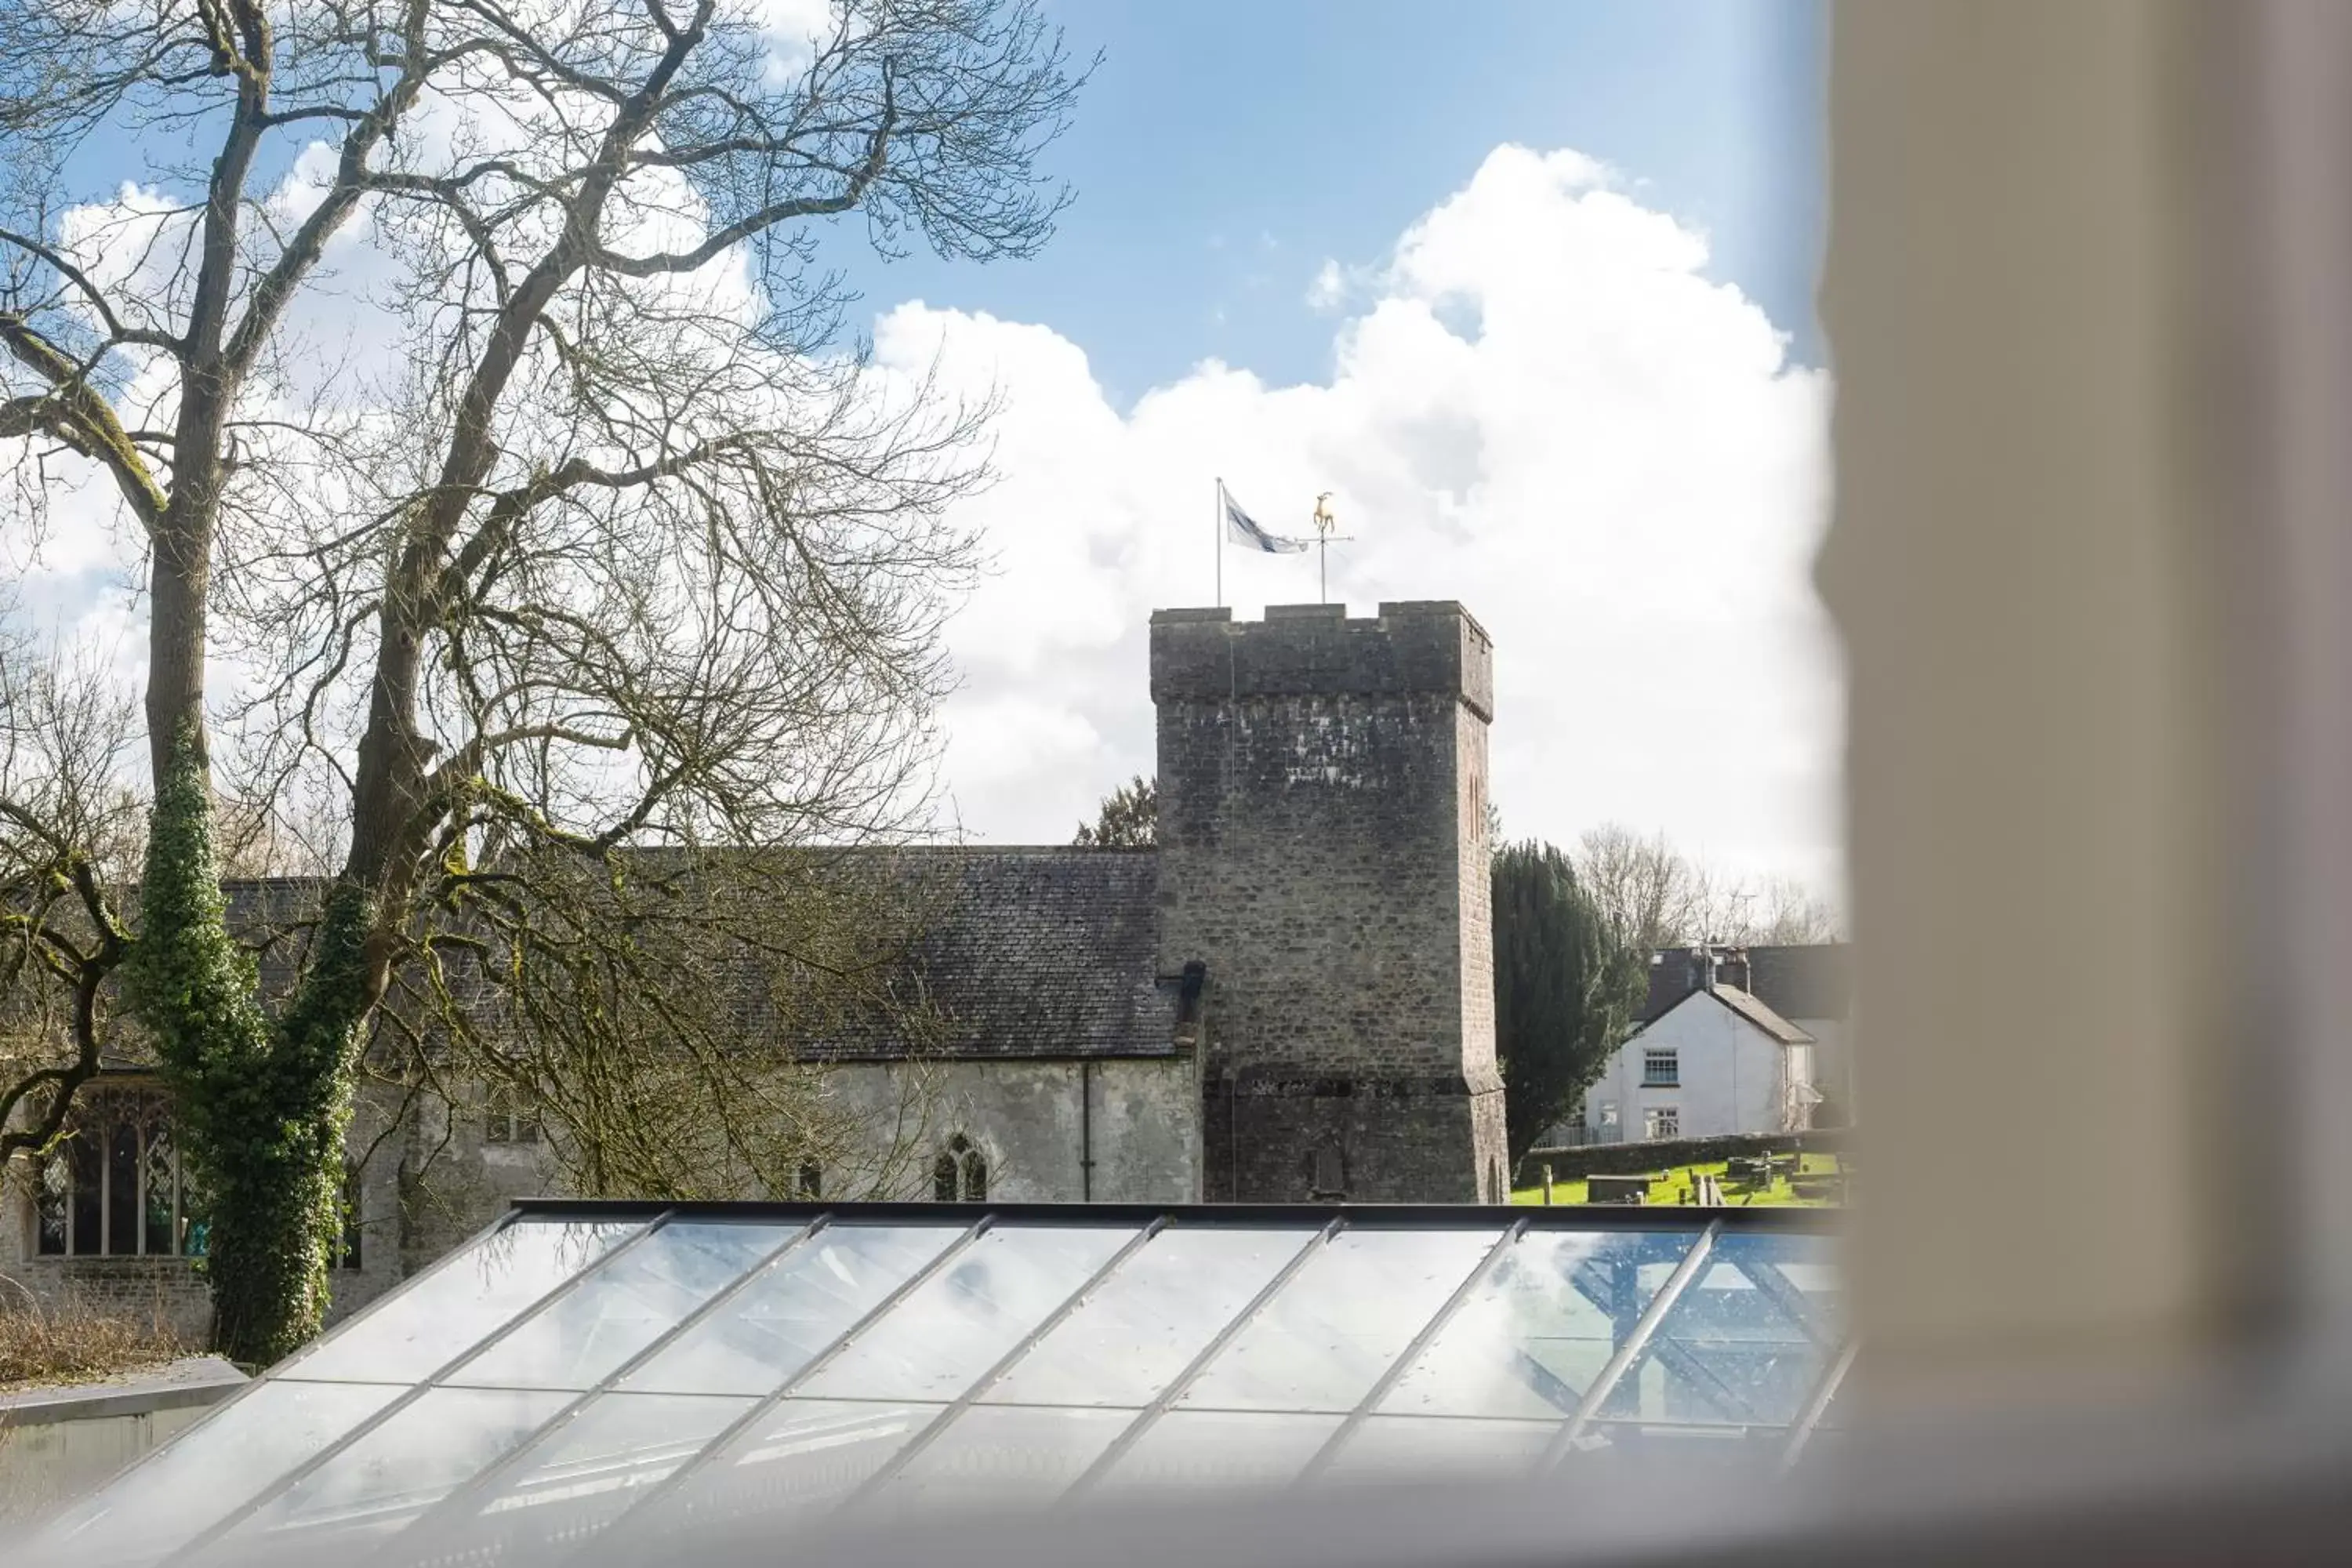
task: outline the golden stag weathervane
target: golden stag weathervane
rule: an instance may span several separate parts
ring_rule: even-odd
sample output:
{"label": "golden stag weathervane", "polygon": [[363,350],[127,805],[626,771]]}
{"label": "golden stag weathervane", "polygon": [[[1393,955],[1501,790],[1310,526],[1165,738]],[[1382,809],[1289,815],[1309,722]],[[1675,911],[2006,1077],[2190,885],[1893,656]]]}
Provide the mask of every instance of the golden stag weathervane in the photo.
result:
{"label": "golden stag weathervane", "polygon": [[1311,520],[1316,531],[1318,561],[1318,602],[1328,603],[1328,544],[1335,540],[1345,541],[1352,537],[1335,533],[1337,520],[1328,504],[1333,492],[1326,491],[1318,494]]}

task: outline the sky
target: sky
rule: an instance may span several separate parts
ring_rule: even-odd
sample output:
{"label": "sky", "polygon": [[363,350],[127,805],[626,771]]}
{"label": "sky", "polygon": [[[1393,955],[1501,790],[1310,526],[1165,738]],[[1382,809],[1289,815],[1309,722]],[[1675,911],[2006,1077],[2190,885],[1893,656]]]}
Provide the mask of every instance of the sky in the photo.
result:
{"label": "sky", "polygon": [[[1053,166],[1077,192],[1052,246],[1031,263],[950,266],[924,258],[856,269],[886,363],[941,353],[952,378],[1003,394],[996,489],[971,506],[997,568],[950,632],[965,684],[948,708],[947,790],[967,831],[993,842],[1064,841],[1109,787],[1152,766],[1144,631],[1150,608],[1213,601],[1215,478],[1276,531],[1304,533],[1315,495],[1328,489],[1351,545],[1333,549],[1330,594],[1365,615],[1381,599],[1459,598],[1496,637],[1495,791],[1507,832],[1567,841],[1601,821],[1657,831],[1739,875],[1793,875],[1835,893],[1839,695],[1834,650],[1809,578],[1825,498],[1827,382],[1810,305],[1822,224],[1820,15],[1814,6],[1695,3],[1427,5],[1055,0],[1074,53],[1104,57]],[[1317,595],[1312,558],[1226,555],[1225,593],[1240,616]]]}
{"label": "sky", "polygon": [[[1372,0],[1043,0],[1076,58],[1101,59],[1047,167],[1076,197],[1041,257],[992,265],[873,258],[851,219],[822,245],[863,296],[852,317],[886,376],[937,368],[947,392],[1000,398],[992,485],[952,518],[979,536],[991,570],[947,629],[961,683],[942,711],[941,797],[952,824],[982,842],[1066,842],[1110,788],[1153,767],[1146,627],[1153,608],[1213,602],[1216,479],[1274,531],[1298,534],[1325,490],[1349,541],[1330,552],[1330,595],[1366,615],[1382,599],[1460,599],[1496,641],[1493,793],[1507,834],[1565,842],[1605,821],[1656,832],[1736,875],[1794,875],[1835,896],[1841,696],[1835,646],[1809,577],[1827,500],[1828,377],[1810,305],[1822,224],[1822,15],[1811,0],[1483,0],[1477,6]],[[132,609],[98,586],[125,565],[123,538],[94,530],[49,543],[34,596],[121,622]],[[1224,554],[1223,588],[1239,617],[1317,596],[1314,557]],[[305,186],[298,157],[269,172],[291,201]],[[333,296],[309,330],[334,344]],[[788,14],[815,0],[761,0]]]}

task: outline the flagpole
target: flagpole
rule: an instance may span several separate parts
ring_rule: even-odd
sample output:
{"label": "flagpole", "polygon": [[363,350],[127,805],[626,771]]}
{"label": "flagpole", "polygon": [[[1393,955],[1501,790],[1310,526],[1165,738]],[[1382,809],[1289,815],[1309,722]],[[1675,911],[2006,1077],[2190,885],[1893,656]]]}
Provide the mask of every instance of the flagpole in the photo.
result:
{"label": "flagpole", "polygon": [[1215,515],[1214,533],[1216,554],[1216,605],[1223,608],[1222,584],[1222,561],[1223,536],[1223,493],[1221,477],[1216,479]]}

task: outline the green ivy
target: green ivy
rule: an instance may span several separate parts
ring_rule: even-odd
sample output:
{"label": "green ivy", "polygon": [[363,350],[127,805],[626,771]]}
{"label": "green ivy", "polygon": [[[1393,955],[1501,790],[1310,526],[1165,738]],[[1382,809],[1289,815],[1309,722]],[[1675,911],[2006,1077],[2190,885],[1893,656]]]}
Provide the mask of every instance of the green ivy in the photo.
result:
{"label": "green ivy", "polygon": [[317,1333],[328,1307],[331,1248],[339,1231],[344,1132],[350,1115],[349,1042],[365,1008],[364,942],[373,910],[361,890],[339,883],[329,894],[312,945],[313,970],[297,1005],[274,1025],[258,1005],[252,960],[228,934],[219,881],[207,766],[192,731],[179,737],[155,800],[140,901],[141,930],[125,972],[125,1000],[153,1037],[163,1076],[174,1097],[185,1173],[211,1222],[206,1271],[215,1304],[215,1345],[232,1359],[247,1363],[274,1363]]}

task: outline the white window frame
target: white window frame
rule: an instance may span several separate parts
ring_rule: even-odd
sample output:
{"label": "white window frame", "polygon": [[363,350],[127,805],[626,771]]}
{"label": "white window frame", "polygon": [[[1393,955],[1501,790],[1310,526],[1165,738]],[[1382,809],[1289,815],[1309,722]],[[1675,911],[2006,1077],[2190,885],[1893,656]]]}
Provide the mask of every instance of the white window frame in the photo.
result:
{"label": "white window frame", "polygon": [[[1645,1047],[1643,1055],[1642,1085],[1646,1088],[1680,1088],[1678,1047]],[[1657,1071],[1662,1066],[1664,1076],[1659,1076]]]}
{"label": "white window frame", "polygon": [[1678,1105],[1647,1106],[1644,1110],[1644,1141],[1663,1141],[1681,1138]]}

